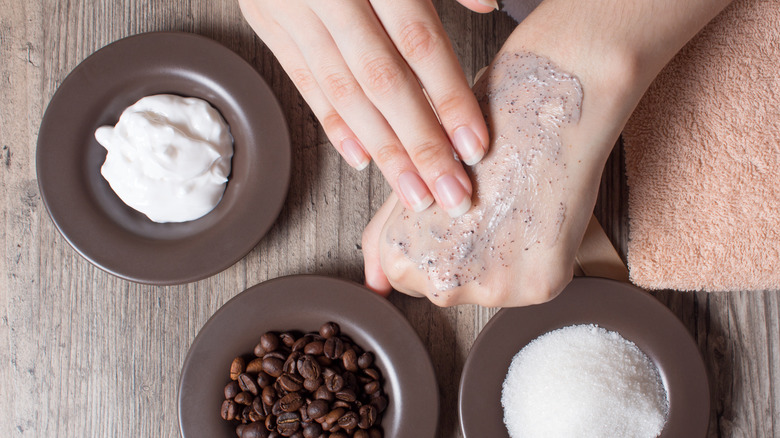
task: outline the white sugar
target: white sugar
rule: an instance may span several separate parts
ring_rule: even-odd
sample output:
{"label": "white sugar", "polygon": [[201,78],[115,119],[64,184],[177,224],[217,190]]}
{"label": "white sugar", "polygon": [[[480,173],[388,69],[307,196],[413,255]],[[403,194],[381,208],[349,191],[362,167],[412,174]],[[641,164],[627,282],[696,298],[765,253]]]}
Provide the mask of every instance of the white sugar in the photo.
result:
{"label": "white sugar", "polygon": [[504,410],[504,421],[512,438],[597,437],[622,437],[653,438],[659,435],[666,420],[668,408],[667,394],[656,367],[638,347],[618,334],[593,325],[576,325],[562,328],[542,335],[523,348],[513,359],[503,385],[501,402]]}

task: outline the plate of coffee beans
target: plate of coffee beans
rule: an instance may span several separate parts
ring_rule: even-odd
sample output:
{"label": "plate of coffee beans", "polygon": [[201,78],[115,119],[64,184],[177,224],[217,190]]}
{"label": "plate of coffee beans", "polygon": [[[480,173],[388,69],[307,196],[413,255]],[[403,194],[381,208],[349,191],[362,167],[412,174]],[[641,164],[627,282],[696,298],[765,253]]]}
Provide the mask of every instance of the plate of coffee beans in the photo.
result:
{"label": "plate of coffee beans", "polygon": [[436,435],[439,409],[438,389],[430,357],[416,333],[399,311],[385,299],[353,282],[321,276],[301,275],[270,280],[244,291],[222,306],[203,327],[193,343],[183,366],[179,388],[179,423],[183,438],[208,437],[274,438],[348,437],[365,438],[394,437],[432,437]]}

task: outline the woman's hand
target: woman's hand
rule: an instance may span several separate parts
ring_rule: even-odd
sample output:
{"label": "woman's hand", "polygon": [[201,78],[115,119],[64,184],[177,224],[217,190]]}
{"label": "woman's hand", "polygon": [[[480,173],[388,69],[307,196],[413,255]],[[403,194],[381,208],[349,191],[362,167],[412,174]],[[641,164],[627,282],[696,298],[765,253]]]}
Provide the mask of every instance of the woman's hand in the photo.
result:
{"label": "woman's hand", "polygon": [[[424,210],[435,201],[452,216],[459,216],[471,207],[472,183],[453,152],[453,147],[462,162],[471,165],[481,160],[487,150],[488,133],[480,111],[436,12],[430,0],[289,0],[282,2],[267,0],[239,0],[243,14],[256,33],[274,53],[323,126],[325,132],[334,146],[351,166],[361,170],[373,159],[405,206],[417,212]],[[495,0],[459,0],[463,4],[476,12],[488,12],[496,7]]]}

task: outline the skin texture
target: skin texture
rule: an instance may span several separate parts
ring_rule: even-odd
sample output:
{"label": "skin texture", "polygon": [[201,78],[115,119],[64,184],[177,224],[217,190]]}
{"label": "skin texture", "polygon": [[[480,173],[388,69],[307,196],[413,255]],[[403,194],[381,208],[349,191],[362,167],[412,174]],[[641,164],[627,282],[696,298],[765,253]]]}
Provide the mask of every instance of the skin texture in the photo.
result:
{"label": "skin texture", "polygon": [[[487,250],[471,265],[489,268],[467,281],[436,282],[429,269],[420,263],[423,255],[439,252],[426,233],[408,233],[408,221],[423,231],[442,227],[440,218],[433,221],[431,211],[420,215],[405,211],[394,195],[390,197],[364,231],[363,242],[367,286],[385,295],[393,289],[415,296],[424,296],[440,306],[473,303],[488,306],[520,306],[544,302],[556,296],[571,279],[574,257],[594,206],[600,175],[607,157],[627,119],[654,77],[676,52],[729,2],[725,0],[678,2],[667,0],[646,0],[628,3],[615,0],[584,2],[573,0],[546,0],[514,31],[485,74],[489,77],[502,74],[498,69],[506,55],[529,53],[550,61],[557,70],[577,78],[582,88],[582,103],[579,121],[560,127],[560,158],[566,169],[558,173],[545,163],[529,164],[526,170],[556,181],[545,195],[545,201],[534,204],[535,216],[547,220],[560,216],[562,220],[553,240],[538,239],[540,244],[527,246],[518,244],[517,234],[528,230],[520,215],[506,219],[502,230],[493,230],[492,236],[483,226],[476,240],[489,241],[491,246],[512,249],[502,252],[501,264]],[[510,136],[521,124],[522,117],[537,116],[526,107],[515,115],[518,121],[514,127],[511,121],[491,127],[491,155],[501,139]],[[489,155],[474,171],[476,182],[490,169],[498,169]],[[500,192],[503,188],[495,182],[485,184],[485,192]],[[545,153],[551,156],[558,152],[548,148]],[[475,211],[481,208],[477,197]],[[520,147],[533,149],[532,143]]]}
{"label": "skin texture", "polygon": [[[314,0],[239,0],[243,14],[256,33],[277,56],[279,61],[320,121],[332,144],[353,168],[362,169],[373,159],[403,203],[414,211],[423,211],[434,201],[454,215],[462,214],[470,206],[471,182],[462,165],[454,156],[453,149],[465,163],[474,164],[484,156],[490,138],[476,102],[432,3],[428,0],[336,0],[325,2]],[[491,1],[459,0],[463,5],[477,12],[492,12]]]}

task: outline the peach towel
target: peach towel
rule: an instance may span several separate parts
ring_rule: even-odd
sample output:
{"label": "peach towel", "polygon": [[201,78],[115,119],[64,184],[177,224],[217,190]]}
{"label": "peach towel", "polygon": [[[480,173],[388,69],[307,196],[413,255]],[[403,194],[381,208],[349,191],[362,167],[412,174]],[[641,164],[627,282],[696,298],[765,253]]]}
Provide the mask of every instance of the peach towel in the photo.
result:
{"label": "peach towel", "polygon": [[776,0],[738,0],[726,9],[684,48],[660,74],[641,101],[624,130],[630,225],[628,260],[631,280],[639,286],[652,289],[723,291],[780,289],[780,101],[780,3]]}

